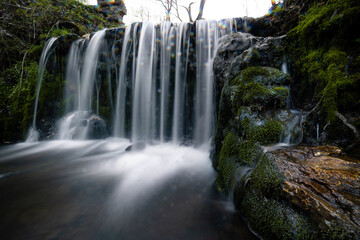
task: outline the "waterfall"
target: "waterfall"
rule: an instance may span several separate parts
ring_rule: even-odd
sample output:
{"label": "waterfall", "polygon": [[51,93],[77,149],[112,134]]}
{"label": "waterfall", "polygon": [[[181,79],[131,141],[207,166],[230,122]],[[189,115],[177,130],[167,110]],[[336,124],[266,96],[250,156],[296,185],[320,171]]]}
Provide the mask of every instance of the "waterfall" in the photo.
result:
{"label": "waterfall", "polygon": [[119,74],[118,86],[117,95],[115,116],[114,125],[114,137],[125,137],[125,109],[126,91],[127,69],[130,52],[132,46],[131,43],[132,43],[130,33],[131,35],[131,27],[127,27],[125,31],[123,44],[122,49],[121,60]]}
{"label": "waterfall", "polygon": [[292,115],[293,115],[292,119],[289,120],[281,135],[280,143],[283,143],[287,145],[294,144],[298,144],[302,141],[303,133],[302,125],[305,120],[307,114],[296,110],[290,110]]}
{"label": "waterfall", "polygon": [[170,74],[172,45],[174,44],[174,28],[170,22],[162,22],[160,32],[161,36],[160,41],[161,39],[160,62],[160,79],[161,85],[160,118],[160,141],[163,143],[166,135],[166,131],[168,123],[169,109],[169,100],[168,102],[169,94]]}
{"label": "waterfall", "polygon": [[137,65],[135,78],[133,98],[132,130],[131,140],[134,142],[146,140],[151,140],[152,131],[151,127],[155,120],[152,118],[155,107],[154,99],[152,99],[152,91],[154,84],[152,76],[153,76],[154,55],[155,39],[155,29],[152,23],[145,22],[143,23],[140,37],[138,55],[136,65]]}
{"label": "waterfall", "polygon": [[196,28],[196,47],[197,69],[196,77],[195,114],[195,141],[198,145],[209,141],[213,133],[215,116],[214,115],[214,98],[213,100],[214,92],[214,85],[213,62],[216,55],[217,45],[219,36],[218,31],[218,23],[215,21],[202,21],[197,21]]}
{"label": "waterfall", "polygon": [[[89,139],[91,134],[106,137],[108,129],[112,129],[112,136],[122,138],[130,138],[134,142],[142,142],[157,141],[162,143],[171,141],[177,144],[181,144],[185,141],[194,142],[198,145],[208,143],[213,134],[215,121],[214,106],[214,85],[213,62],[216,55],[219,40],[222,36],[236,32],[236,23],[233,18],[219,21],[198,21],[194,24],[188,23],[173,24],[167,21],[158,25],[150,23],[135,23],[124,29],[118,29],[102,30],[94,34],[88,39],[80,39],[73,42],[68,54],[63,105],[64,116],[57,122],[57,139]],[[121,45],[119,49],[117,36],[121,36]],[[107,112],[103,119],[99,116],[104,114],[104,108]]]}
{"label": "waterfall", "polygon": [[75,109],[79,109],[80,99],[80,94],[81,62],[82,64],[81,54],[83,50],[85,41],[84,39],[79,39],[74,42],[71,46],[68,56],[68,60],[66,70],[66,76],[65,97],[64,95],[66,105],[65,106],[65,112],[68,113],[75,110]]}
{"label": "waterfall", "polygon": [[184,122],[185,121],[183,111],[184,113],[185,97],[185,88],[187,77],[187,73],[189,57],[190,37],[189,28],[188,24],[182,23],[177,26],[176,51],[176,62],[175,81],[175,85],[173,118],[173,122],[172,137],[174,142],[178,143],[184,138],[183,134],[183,130]]}
{"label": "waterfall", "polygon": [[[78,139],[87,139],[89,130],[89,121],[94,118],[91,114],[93,99],[93,88],[95,84],[97,97],[96,104],[96,111],[98,114],[99,94],[101,82],[96,79],[97,66],[99,55],[106,31],[106,29],[98,32],[89,40],[80,39],[74,42],[71,47],[68,55],[68,59],[66,73],[65,96],[66,101],[65,111],[66,115],[59,121],[58,128],[59,128],[57,136],[59,139],[68,140],[75,138]],[[82,55],[85,49],[84,57]],[[85,46],[87,41],[89,43]]]}
{"label": "waterfall", "polygon": [[53,45],[57,39],[56,37],[51,37],[46,43],[44,47],[40,58],[39,67],[38,77],[37,81],[36,94],[35,104],[33,120],[32,127],[29,131],[28,136],[26,142],[34,142],[38,141],[39,135],[39,134],[36,129],[37,112],[38,108],[38,102],[44,74],[45,68],[51,54],[55,48]]}
{"label": "waterfall", "polygon": [[79,110],[87,111],[85,110],[91,110],[92,101],[93,85],[94,85],[97,66],[100,47],[103,42],[102,42],[106,32],[106,29],[105,29],[98,32],[92,37],[86,50],[83,66],[81,73],[81,80],[80,99],[78,111]]}

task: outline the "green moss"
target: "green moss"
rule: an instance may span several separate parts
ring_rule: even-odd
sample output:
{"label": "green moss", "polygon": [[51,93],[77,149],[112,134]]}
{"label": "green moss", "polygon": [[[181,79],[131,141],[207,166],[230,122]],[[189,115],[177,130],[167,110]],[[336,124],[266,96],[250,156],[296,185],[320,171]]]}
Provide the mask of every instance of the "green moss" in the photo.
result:
{"label": "green moss", "polygon": [[269,157],[265,154],[259,161],[250,177],[252,184],[255,189],[261,190],[262,194],[268,197],[279,197],[283,184],[284,179],[277,167],[277,166],[273,159]]}
{"label": "green moss", "polygon": [[223,190],[227,189],[234,184],[234,178],[236,170],[237,161],[237,157],[239,149],[239,142],[238,137],[234,134],[230,132],[225,138],[220,152],[219,165],[219,173],[217,177],[217,184],[219,188],[223,191]]}
{"label": "green moss", "polygon": [[[322,99],[320,111],[320,117],[325,121],[335,122],[335,114],[335,110],[344,111],[359,111],[360,109],[358,89],[359,89],[359,79],[355,77],[358,73],[356,62],[359,57],[360,51],[356,41],[360,36],[360,32],[352,30],[360,20],[360,7],[357,0],[329,0],[324,4],[314,4],[303,18],[299,25],[289,32],[288,34],[286,51],[291,54],[291,58],[295,65],[294,72],[301,81],[300,91],[294,97],[300,99]],[[353,70],[349,71],[350,64]]]}
{"label": "green moss", "polygon": [[295,239],[298,240],[314,240],[318,239],[316,231],[315,227],[314,229],[314,224],[310,221],[308,217],[302,215],[298,215],[296,216],[295,217]]}
{"label": "green moss", "polygon": [[251,122],[249,118],[245,117],[241,122],[241,125],[244,132],[244,138],[254,143],[254,142],[258,142],[262,144],[278,143],[279,142],[282,131],[282,125],[279,121],[271,119],[267,121],[263,124],[262,125],[258,125],[255,123]]}
{"label": "green moss", "polygon": [[284,181],[283,175],[279,171],[273,158],[265,154],[259,161],[254,170],[249,177],[250,181],[247,192],[244,196],[235,196],[235,199],[240,199],[239,207],[241,212],[246,216],[252,228],[264,239],[296,239],[301,240],[318,239],[314,225],[308,217],[301,212],[296,211],[285,201],[281,200],[282,195],[281,193]]}
{"label": "green moss", "polygon": [[247,198],[245,198],[243,202],[241,207],[242,211],[247,217],[250,224],[253,229],[265,239],[291,239],[291,231],[290,233],[291,226],[287,220],[285,211],[284,206],[277,201],[272,199],[265,198],[259,191],[252,191]]}
{"label": "green moss", "polygon": [[323,240],[346,240],[355,239],[347,233],[344,228],[339,225],[334,221],[331,221],[330,224],[329,229],[325,232],[323,232],[322,237]]}
{"label": "green moss", "polygon": [[225,138],[223,144],[221,148],[219,160],[217,183],[219,189],[223,190],[227,190],[231,189],[235,185],[236,177],[235,179],[236,173],[238,168],[242,166],[253,166],[258,160],[261,156],[262,151],[259,145],[253,142],[241,139],[233,133],[229,132]]}
{"label": "green moss", "polygon": [[239,74],[231,81],[230,85],[236,88],[234,96],[234,100],[232,101],[233,109],[237,109],[242,106],[262,106],[274,108],[285,107],[289,93],[288,88],[281,86],[285,84],[289,84],[289,78],[287,75],[276,69],[267,67],[249,67],[245,69]]}

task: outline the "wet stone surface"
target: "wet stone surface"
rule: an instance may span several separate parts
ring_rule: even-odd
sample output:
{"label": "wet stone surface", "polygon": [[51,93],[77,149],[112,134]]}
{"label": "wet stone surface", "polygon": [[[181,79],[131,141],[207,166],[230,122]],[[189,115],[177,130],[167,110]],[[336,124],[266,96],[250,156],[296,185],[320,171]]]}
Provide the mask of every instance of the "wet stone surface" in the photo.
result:
{"label": "wet stone surface", "polygon": [[360,161],[343,155],[340,149],[336,147],[326,146],[318,146],[316,147],[301,147],[287,148],[276,150],[270,153],[275,159],[276,163],[284,177],[283,193],[288,200],[293,204],[308,212],[313,220],[318,223],[320,228],[326,230],[329,226],[330,222],[334,221],[343,228],[349,232],[355,233],[359,238],[360,228]]}

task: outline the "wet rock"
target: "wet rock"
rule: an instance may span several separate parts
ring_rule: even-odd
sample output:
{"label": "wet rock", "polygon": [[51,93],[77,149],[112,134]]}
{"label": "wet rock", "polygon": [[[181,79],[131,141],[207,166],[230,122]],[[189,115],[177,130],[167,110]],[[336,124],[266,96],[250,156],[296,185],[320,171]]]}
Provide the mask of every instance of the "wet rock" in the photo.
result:
{"label": "wet rock", "polygon": [[109,132],[106,125],[105,121],[99,116],[95,114],[90,111],[81,111],[77,112],[71,113],[59,120],[58,126],[58,134],[60,139],[65,139],[69,140],[74,139],[82,139],[80,140],[89,139],[104,139],[109,136]]}
{"label": "wet rock", "polygon": [[256,37],[250,34],[241,32],[226,36],[221,40],[217,55],[214,61],[214,71],[217,83],[217,88],[220,92],[224,84],[227,79],[232,79],[242,70],[250,66],[266,66],[280,69],[283,61],[284,61],[284,53],[282,47],[284,42],[285,36],[275,37],[269,37],[265,38],[261,37]]}
{"label": "wet rock", "polygon": [[144,142],[137,142],[139,143],[135,143],[129,146],[124,150],[126,151],[138,151],[142,150],[146,148],[146,143]]}
{"label": "wet rock", "polygon": [[[300,126],[299,117],[296,121],[297,116],[287,109],[287,102],[289,91],[287,87],[291,80],[288,75],[283,73],[277,69],[269,67],[249,67],[239,72],[234,79],[226,81],[222,91],[219,107],[218,122],[215,138],[215,152],[213,155],[213,165],[217,168],[223,141],[230,131],[234,132],[237,136],[243,140],[262,144],[278,143],[282,138],[283,133],[288,127],[288,123],[294,122],[288,134],[294,133],[296,126]],[[298,143],[301,138],[301,129],[297,129],[295,133],[299,136],[292,139]]]}
{"label": "wet rock", "polygon": [[333,121],[327,121],[322,114],[317,110],[321,109],[316,109],[307,116],[306,121],[304,125],[304,143],[314,145],[318,145],[329,144],[341,147],[343,149],[347,152],[352,151],[360,146],[359,127],[358,123],[360,122],[360,114],[357,112],[350,112],[343,115],[341,114]]}
{"label": "wet rock", "polygon": [[284,183],[282,188],[282,192],[285,198],[289,200],[293,205],[305,211],[309,214],[313,221],[317,223],[319,228],[324,231],[328,231],[331,227],[331,223],[335,223],[348,234],[356,239],[360,238],[360,161],[340,155],[341,151],[338,147],[322,146],[316,147],[300,147],[276,150],[270,154],[275,160],[277,166],[284,178]]}

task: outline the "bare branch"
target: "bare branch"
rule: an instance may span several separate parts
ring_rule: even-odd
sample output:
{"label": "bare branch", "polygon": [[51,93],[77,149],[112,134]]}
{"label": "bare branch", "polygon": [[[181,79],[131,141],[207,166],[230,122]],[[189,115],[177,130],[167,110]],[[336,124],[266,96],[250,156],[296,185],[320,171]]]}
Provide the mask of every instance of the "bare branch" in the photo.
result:
{"label": "bare branch", "polygon": [[203,17],[204,5],[205,7],[206,0],[201,0],[199,11],[199,13],[196,19],[197,20],[199,20],[203,18],[202,15]]}
{"label": "bare branch", "polygon": [[195,5],[195,2],[191,2],[188,7],[182,6],[187,12],[189,17],[189,21],[192,22],[193,22],[192,16],[191,13],[191,7],[194,3]]}

